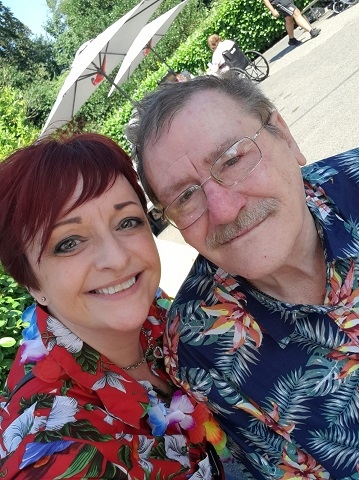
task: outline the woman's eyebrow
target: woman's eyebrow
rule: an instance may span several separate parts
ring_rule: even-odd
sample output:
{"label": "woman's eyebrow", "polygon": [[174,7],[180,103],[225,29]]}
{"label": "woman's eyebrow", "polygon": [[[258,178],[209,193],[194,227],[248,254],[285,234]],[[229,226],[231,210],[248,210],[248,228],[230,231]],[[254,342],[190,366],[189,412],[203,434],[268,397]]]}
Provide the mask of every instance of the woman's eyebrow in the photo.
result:
{"label": "woman's eyebrow", "polygon": [[[53,227],[53,229],[55,229],[61,226],[67,225],[70,224],[79,224],[83,221],[82,220],[80,216],[75,216],[77,217],[73,217],[66,219],[58,221]],[[124,208],[129,205],[137,205],[137,203],[133,201],[127,201],[122,203],[114,204],[113,206],[115,210],[121,210]]]}
{"label": "woman's eyebrow", "polygon": [[132,205],[139,206],[137,205],[139,204],[134,201],[125,201],[127,202],[123,202],[116,204],[114,204],[114,209],[117,210],[121,210],[126,207],[130,205]]}
{"label": "woman's eyebrow", "polygon": [[73,217],[57,222],[53,227],[53,229],[55,229],[61,226],[69,224],[80,224],[82,220],[81,221],[81,217],[77,216],[78,217]]}

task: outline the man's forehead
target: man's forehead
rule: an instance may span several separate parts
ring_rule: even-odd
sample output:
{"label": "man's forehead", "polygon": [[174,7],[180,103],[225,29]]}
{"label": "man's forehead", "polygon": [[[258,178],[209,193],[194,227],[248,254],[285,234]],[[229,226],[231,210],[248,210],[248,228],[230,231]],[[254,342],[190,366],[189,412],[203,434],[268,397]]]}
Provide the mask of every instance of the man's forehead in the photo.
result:
{"label": "man's forehead", "polygon": [[[209,168],[220,155],[242,135],[251,134],[252,127],[248,126],[257,120],[250,115],[231,97],[218,91],[206,90],[190,98],[176,113],[172,118],[161,126],[160,130],[147,139],[146,145],[143,153],[143,159],[145,174],[156,193],[160,195],[165,187],[166,180],[170,180],[173,187],[188,186],[188,181],[198,181],[198,172],[208,172]],[[214,103],[217,108],[213,108]]]}
{"label": "man's forehead", "polygon": [[173,129],[182,128],[193,119],[194,123],[190,126],[192,131],[194,127],[196,131],[201,132],[211,120],[217,123],[216,119],[220,116],[228,117],[228,122],[233,122],[233,115],[238,122],[245,117],[251,116],[240,100],[233,97],[224,91],[212,89],[205,89],[194,93],[189,97],[185,99],[181,105],[177,105],[175,109],[163,113],[159,123],[152,125],[151,130],[147,132],[147,138],[144,145],[144,154],[148,147],[151,148],[160,140],[166,139],[167,143],[169,133],[173,133]]}
{"label": "man's forehead", "polygon": [[[166,198],[172,196],[174,191],[182,191],[191,184],[196,184],[201,175],[207,175],[211,166],[219,156],[227,147],[220,145],[214,145],[211,150],[199,149],[195,156],[189,151],[183,155],[177,156],[166,156],[164,161],[159,164],[162,166],[160,173],[156,172],[156,165],[149,162],[147,171],[151,177],[157,179],[155,190],[160,197]],[[230,144],[234,142],[229,141]]]}

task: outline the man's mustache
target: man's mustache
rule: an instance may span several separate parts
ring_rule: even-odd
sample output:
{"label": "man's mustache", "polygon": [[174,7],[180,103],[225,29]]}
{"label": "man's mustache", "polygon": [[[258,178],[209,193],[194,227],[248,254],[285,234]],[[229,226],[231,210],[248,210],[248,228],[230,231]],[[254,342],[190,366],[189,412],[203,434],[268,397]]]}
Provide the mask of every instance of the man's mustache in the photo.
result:
{"label": "man's mustache", "polygon": [[279,205],[279,201],[274,199],[266,199],[261,201],[254,207],[245,208],[240,211],[235,221],[230,224],[219,226],[216,231],[208,235],[206,239],[206,247],[210,249],[215,249],[237,237],[241,233],[257,223],[265,219],[269,215],[277,211]]}

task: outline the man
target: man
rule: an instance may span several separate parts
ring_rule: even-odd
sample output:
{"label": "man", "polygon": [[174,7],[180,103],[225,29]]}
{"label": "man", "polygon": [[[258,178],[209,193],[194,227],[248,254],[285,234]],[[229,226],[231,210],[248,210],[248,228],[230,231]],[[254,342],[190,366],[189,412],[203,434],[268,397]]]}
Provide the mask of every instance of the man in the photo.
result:
{"label": "man", "polygon": [[289,38],[288,44],[292,46],[297,46],[301,44],[301,41],[297,40],[294,35],[294,20],[298,26],[302,28],[310,34],[312,38],[316,37],[320,34],[321,30],[317,28],[312,28],[308,21],[304,18],[300,11],[294,4],[291,0],[263,0],[263,2],[270,11],[272,15],[276,18],[280,16],[284,17],[285,21],[286,30],[288,34]]}
{"label": "man", "polygon": [[150,198],[180,230],[185,240],[200,253],[172,306],[168,330],[168,367],[173,378],[200,399],[207,400],[226,432],[233,440],[232,450],[245,466],[249,478],[266,479],[357,479],[359,469],[359,148],[303,168],[305,159],[280,114],[255,84],[230,72],[221,75],[198,77],[185,84],[166,85],[147,96],[139,107],[139,118],[129,135],[136,148],[140,177]]}

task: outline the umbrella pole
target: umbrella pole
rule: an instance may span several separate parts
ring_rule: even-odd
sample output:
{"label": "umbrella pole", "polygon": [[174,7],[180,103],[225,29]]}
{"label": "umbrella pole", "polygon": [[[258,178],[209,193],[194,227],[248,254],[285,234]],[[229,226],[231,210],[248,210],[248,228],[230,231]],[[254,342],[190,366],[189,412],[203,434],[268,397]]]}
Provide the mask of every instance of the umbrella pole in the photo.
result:
{"label": "umbrella pole", "polygon": [[149,48],[155,55],[160,61],[161,62],[167,66],[170,71],[173,71],[172,67],[169,66],[163,58],[161,58],[159,54],[149,45],[148,45],[144,48]]}
{"label": "umbrella pole", "polygon": [[131,97],[122,89],[103,71],[101,70],[97,73],[99,73],[105,77],[109,83],[115,87],[124,97],[132,103],[132,105],[136,107],[137,106],[137,102],[131,99]]}

